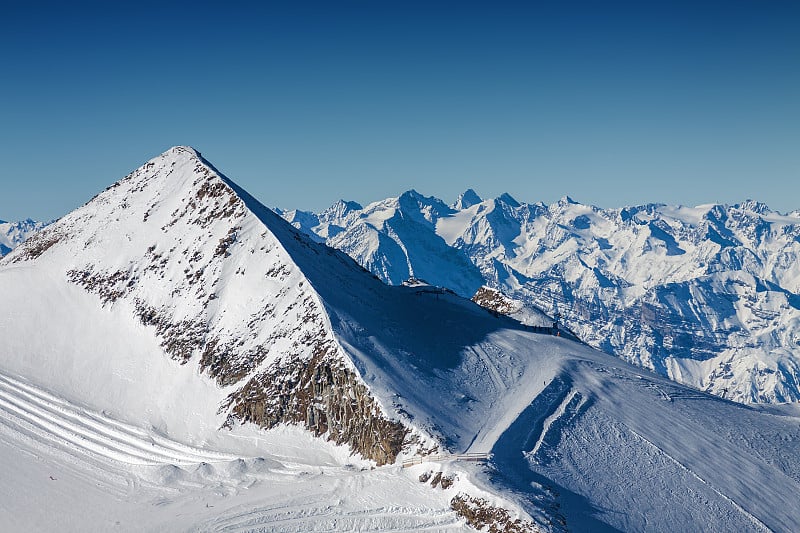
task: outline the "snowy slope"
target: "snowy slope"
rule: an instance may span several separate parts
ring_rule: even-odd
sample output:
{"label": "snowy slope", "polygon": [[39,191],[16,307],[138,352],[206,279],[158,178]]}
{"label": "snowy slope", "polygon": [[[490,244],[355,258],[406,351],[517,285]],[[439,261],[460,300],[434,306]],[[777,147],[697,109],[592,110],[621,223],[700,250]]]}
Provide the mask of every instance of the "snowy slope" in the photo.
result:
{"label": "snowy slope", "polygon": [[0,219],[0,257],[8,253],[27,238],[30,234],[43,228],[46,224],[29,219],[16,222],[6,222]]}
{"label": "snowy slope", "polygon": [[[121,424],[152,431],[175,443],[244,457],[262,454],[255,441],[238,439],[229,431],[244,423],[270,429],[294,423],[380,464],[394,462],[398,454],[411,454],[427,449],[440,449],[453,428],[435,426],[433,414],[420,412],[426,404],[398,406],[398,384],[417,389],[409,374],[396,384],[382,374],[386,369],[380,352],[349,352],[342,347],[331,325],[334,315],[322,295],[355,306],[360,314],[367,299],[391,301],[397,290],[385,286],[341,253],[312,242],[217,172],[191,148],[177,147],[156,158],[15,249],[0,263],[0,286],[5,300],[0,323],[2,371],[13,379],[23,379],[81,410],[104,413]],[[453,308],[474,322],[484,318],[481,308],[460,300],[431,302],[437,314]],[[420,300],[414,292],[405,292],[394,320],[406,320]],[[417,322],[414,318],[397,329],[407,339]],[[386,345],[398,350],[393,331]],[[450,358],[456,357],[460,346],[452,342]],[[335,317],[338,324],[349,310],[345,307]],[[136,453],[123,443],[120,454]],[[369,367],[377,373],[364,376]]]}
{"label": "snowy slope", "polygon": [[[8,343],[6,369],[104,409],[108,400],[125,406],[126,415],[186,438],[215,434],[220,426],[245,421],[268,427],[284,422],[298,422],[341,443],[346,441],[368,457],[390,463],[413,432],[382,407],[353,372],[353,365],[336,343],[319,297],[288,252],[293,247],[315,254],[328,252],[308,241],[218,173],[190,148],[177,147],[154,159],[73,212],[38,233],[3,259],[8,306],[22,315],[21,326],[27,328]],[[202,427],[189,426],[185,414],[199,398],[205,406],[197,421]],[[364,418],[374,425],[375,434],[353,426],[352,418]],[[164,404],[153,413],[151,404],[136,400],[156,395]],[[330,402],[316,404],[314,397],[331,389]],[[46,314],[37,306],[25,305],[32,298],[50,306]],[[266,224],[285,232],[280,240]],[[37,330],[52,331],[53,335],[32,335]],[[121,353],[109,359],[108,349]],[[182,382],[185,391],[170,385]],[[358,397],[353,405],[345,395]],[[127,387],[128,380],[143,385]]]}
{"label": "snowy slope", "polygon": [[795,214],[781,215],[752,200],[733,206],[710,205],[693,208],[652,205],[607,210],[580,204],[567,197],[552,205],[519,203],[507,194],[484,201],[469,189],[450,207],[412,191],[347,213],[342,219],[325,222],[342,229],[330,236],[313,223],[315,215],[306,213],[308,224],[298,226],[346,252],[387,283],[397,284],[412,274],[470,298],[481,284],[497,289],[518,302],[519,318],[536,326],[548,321],[540,312],[561,313],[567,326],[587,343],[685,384],[741,402],[786,402],[800,399],[800,295],[800,218]]}
{"label": "snowy slope", "polygon": [[[677,530],[741,531],[790,530],[800,522],[800,509],[791,503],[800,486],[800,419],[797,412],[747,408],[676,384],[564,338],[538,334],[509,317],[495,315],[465,299],[433,285],[387,286],[343,254],[309,239],[228,180],[190,148],[177,147],[156,158],[25,243],[0,262],[0,339],[0,406],[1,525],[8,529],[39,530],[246,530],[460,530],[484,521],[528,531]],[[426,459],[427,455],[467,453],[493,453],[489,465]],[[402,469],[400,461],[413,456],[422,464]],[[428,202],[411,195],[403,201]]]}

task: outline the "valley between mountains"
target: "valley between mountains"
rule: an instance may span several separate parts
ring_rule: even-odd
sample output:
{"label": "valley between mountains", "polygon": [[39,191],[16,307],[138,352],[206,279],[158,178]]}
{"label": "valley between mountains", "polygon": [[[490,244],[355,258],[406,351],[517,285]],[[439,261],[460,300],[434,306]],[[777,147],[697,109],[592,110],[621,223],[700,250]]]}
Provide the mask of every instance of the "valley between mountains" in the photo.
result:
{"label": "valley between mountains", "polygon": [[[36,232],[0,260],[0,529],[16,531],[476,531],[795,531],[800,523],[800,413],[789,386],[796,367],[793,348],[763,356],[763,369],[783,364],[780,376],[764,371],[752,378],[770,403],[748,405],[727,375],[717,372],[716,340],[696,344],[684,357],[641,349],[627,358],[664,376],[593,348],[611,349],[569,321],[577,310],[559,307],[579,341],[531,327],[550,324],[532,294],[560,302],[553,284],[519,265],[538,261],[533,244],[511,269],[492,251],[477,264],[446,241],[467,243],[462,223],[492,203],[497,214],[523,208],[509,197],[487,202],[466,194],[454,208],[408,194],[396,200],[399,208],[341,206],[337,221],[353,216],[350,226],[318,219],[313,226],[264,206],[189,147],[175,147],[151,160],[74,211]],[[737,298],[714,329],[740,327],[743,309],[773,309],[780,316],[740,328],[742,346],[764,334],[782,342],[794,335],[794,291],[750,273],[700,276],[679,275],[675,256],[696,251],[655,231],[661,207],[629,215],[650,233],[632,240],[664,249],[661,266],[672,268],[671,291],[707,291],[721,283]],[[690,361],[713,361],[702,368],[719,374],[709,391],[725,385],[735,402],[667,379],[694,367]],[[511,316],[488,310],[468,299],[485,283],[490,267],[499,276],[493,290],[510,287]],[[604,223],[604,215],[565,201],[562,211],[586,217],[584,232]],[[645,284],[626,286],[624,305],[652,297],[678,307],[678,300],[654,297]],[[611,335],[613,348],[645,344],[645,323],[629,337]],[[544,255],[563,252],[575,240],[562,233]],[[394,222],[410,212],[407,203],[423,216],[408,227]],[[600,267],[592,268],[598,292],[608,291]],[[755,349],[735,351],[736,361],[763,354]],[[487,460],[467,463],[453,456],[478,453]],[[419,225],[417,246],[400,247]],[[584,299],[593,285],[583,277],[580,295]],[[793,221],[772,221],[790,235]],[[611,237],[606,256],[622,242]],[[363,246],[364,254],[348,248],[344,242]],[[795,266],[782,269],[787,281]],[[403,256],[408,270],[396,270]],[[447,271],[446,283],[433,274]],[[426,280],[402,284],[409,276]]]}

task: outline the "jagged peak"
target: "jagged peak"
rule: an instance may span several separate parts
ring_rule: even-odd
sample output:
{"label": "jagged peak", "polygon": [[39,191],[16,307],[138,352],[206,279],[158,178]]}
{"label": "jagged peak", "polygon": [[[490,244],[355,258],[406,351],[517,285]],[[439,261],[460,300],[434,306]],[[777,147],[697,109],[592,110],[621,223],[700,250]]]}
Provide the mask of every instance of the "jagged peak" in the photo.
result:
{"label": "jagged peak", "polygon": [[521,204],[515,199],[506,191],[496,198],[496,201],[503,203],[511,207],[519,207]]}
{"label": "jagged peak", "polygon": [[768,205],[762,202],[750,199],[748,199],[743,202],[734,205],[733,207],[740,210],[747,211],[762,215],[764,214],[768,214],[772,212]]}
{"label": "jagged peak", "polygon": [[398,198],[398,200],[409,199],[417,200],[426,199],[426,197],[414,189],[412,188],[402,193]]}
{"label": "jagged peak", "polygon": [[567,195],[564,195],[559,199],[558,204],[562,206],[571,205],[576,205],[580,202],[577,202]]}
{"label": "jagged peak", "polygon": [[319,214],[320,219],[329,220],[341,218],[354,211],[359,211],[363,209],[363,206],[357,202],[353,201],[347,201],[343,199],[340,199]]}
{"label": "jagged peak", "polygon": [[466,209],[482,202],[482,198],[470,187],[463,192],[459,195],[455,202],[451,206],[453,209],[460,210]]}
{"label": "jagged peak", "polygon": [[441,200],[435,197],[423,195],[414,189],[410,189],[400,195],[397,199],[397,203],[403,211],[410,209],[424,211],[432,213],[438,216],[451,212],[453,210]]}

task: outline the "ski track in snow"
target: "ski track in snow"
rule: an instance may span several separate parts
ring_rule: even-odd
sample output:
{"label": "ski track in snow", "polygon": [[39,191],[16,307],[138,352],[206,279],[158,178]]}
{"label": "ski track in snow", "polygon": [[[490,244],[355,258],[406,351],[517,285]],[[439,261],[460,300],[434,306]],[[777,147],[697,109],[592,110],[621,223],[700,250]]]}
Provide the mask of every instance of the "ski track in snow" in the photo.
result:
{"label": "ski track in snow", "polygon": [[[442,501],[426,501],[432,496],[444,497],[412,478],[394,473],[394,467],[365,472],[334,466],[320,466],[267,459],[241,459],[236,456],[192,447],[78,406],[4,373],[0,373],[0,449],[9,448],[31,459],[50,476],[45,486],[63,498],[85,497],[97,501],[96,490],[111,500],[103,504],[94,503],[84,512],[97,514],[89,523],[113,525],[115,529],[129,531],[155,531],[174,530],[203,532],[344,531],[465,531],[464,522]],[[0,530],[49,530],[59,520],[34,513],[30,521],[6,522],[17,511],[0,504]],[[58,527],[64,531],[80,531],[88,515],[78,512],[79,520],[71,517]],[[147,519],[137,520],[138,513],[147,508]],[[108,519],[104,522],[99,518],[107,507]]]}
{"label": "ski track in snow", "polygon": [[166,439],[156,434],[112,419],[104,415],[80,408],[27,384],[0,373],[0,424],[11,425],[16,429],[48,441],[58,446],[64,446],[124,463],[138,465],[160,465],[164,464],[185,465],[207,462],[232,461],[236,456],[195,448]]}
{"label": "ski track in snow", "polygon": [[731,504],[733,508],[737,510],[747,517],[756,527],[763,531],[773,531],[755,516],[749,512],[731,498],[722,492],[672,456],[637,432],[628,427],[628,431],[640,439],[675,464],[681,469],[708,487],[723,499]]}
{"label": "ski track in snow", "polygon": [[559,427],[559,420],[568,415],[568,409],[572,407],[573,401],[577,399],[577,404],[574,410],[579,410],[583,400],[578,392],[574,390],[570,390],[563,398],[551,415],[546,418],[543,423],[543,427],[537,440],[530,452],[530,456],[536,456],[543,444],[551,428],[555,429]]}
{"label": "ski track in snow", "polygon": [[216,518],[193,531],[244,532],[312,531],[369,531],[382,532],[405,531],[431,531],[462,530],[463,526],[453,511],[445,510],[433,510],[420,507],[403,507],[397,506],[348,510],[330,504],[330,498],[314,501],[304,500],[273,504],[254,508],[238,509],[227,515]]}

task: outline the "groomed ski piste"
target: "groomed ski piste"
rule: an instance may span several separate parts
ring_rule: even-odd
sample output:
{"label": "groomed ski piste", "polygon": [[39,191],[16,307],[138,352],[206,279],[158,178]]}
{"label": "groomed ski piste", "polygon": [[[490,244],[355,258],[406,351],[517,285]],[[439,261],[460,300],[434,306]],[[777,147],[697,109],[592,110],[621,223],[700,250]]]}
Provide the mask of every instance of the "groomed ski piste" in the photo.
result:
{"label": "groomed ski piste", "polygon": [[[212,253],[230,229],[221,223],[195,237],[191,226],[174,229],[167,225],[199,168],[205,177],[209,170],[191,148],[177,148],[153,160],[170,170],[169,180],[155,173],[148,184],[168,183],[172,196],[150,197],[138,207],[136,195],[116,186],[74,213],[73,226],[54,224],[61,238],[35,260],[15,262],[16,250],[0,266],[0,469],[0,530],[22,531],[465,531],[471,528],[450,506],[459,493],[482,499],[548,531],[795,531],[800,521],[800,412],[795,405],[751,408],[690,389],[564,338],[535,334],[509,318],[495,316],[450,292],[420,294],[411,287],[386,287],[343,256],[313,244],[233,184],[246,205],[236,242],[224,256]],[[110,305],[64,275],[90,258],[96,273],[113,268],[136,276],[141,298],[153,292],[177,310],[194,304],[182,296],[183,265],[150,281],[135,254],[154,245],[169,260],[213,255],[206,271],[221,271],[217,302],[223,302],[208,323],[234,327],[249,317],[243,306],[269,307],[277,294],[311,294],[324,308],[324,326],[383,410],[440,447],[432,455],[487,454],[488,462],[423,460],[405,469],[402,461],[417,458],[405,452],[383,467],[296,425],[280,424],[267,431],[247,422],[225,426],[227,414],[219,406],[237,385],[221,385],[197,367],[196,355],[184,364],[167,356],[154,328],[135,316],[135,302],[124,294]],[[279,286],[262,280],[261,244],[290,274]],[[169,230],[198,247],[182,255],[178,246]],[[97,212],[125,201],[132,206],[99,219]],[[149,190],[135,181],[125,186],[143,195]],[[439,472],[453,484],[431,486]],[[266,327],[280,330],[281,323],[266,322]]]}
{"label": "groomed ski piste", "polygon": [[0,453],[3,475],[0,485],[0,523],[5,531],[253,531],[412,531],[462,531],[463,523],[442,499],[395,466],[373,471],[369,462],[350,457],[348,450],[328,444],[296,428],[284,428],[266,436],[261,432],[238,431],[234,438],[248,440],[273,453],[265,457],[243,457],[185,445],[165,438],[154,431],[133,426],[67,402],[19,379],[0,374]]}

